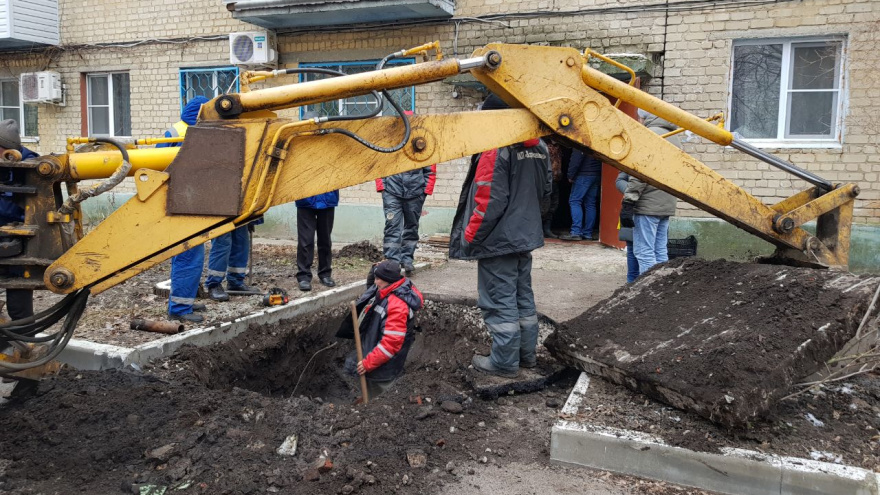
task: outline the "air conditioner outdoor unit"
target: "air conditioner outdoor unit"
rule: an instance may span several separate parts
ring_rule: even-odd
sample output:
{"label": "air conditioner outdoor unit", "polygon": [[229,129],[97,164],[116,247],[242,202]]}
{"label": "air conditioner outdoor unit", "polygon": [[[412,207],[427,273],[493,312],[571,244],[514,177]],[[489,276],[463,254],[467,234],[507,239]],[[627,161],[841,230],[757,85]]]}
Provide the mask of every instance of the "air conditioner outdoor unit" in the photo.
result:
{"label": "air conditioner outdoor unit", "polygon": [[23,103],[61,103],[63,100],[63,93],[60,74],[52,71],[43,71],[45,72],[25,73],[21,74],[20,79],[20,83]]}
{"label": "air conditioner outdoor unit", "polygon": [[255,31],[253,32],[242,32],[230,33],[229,37],[230,49],[230,63],[238,65],[258,65],[274,63],[276,58],[275,43],[275,34],[267,31]]}

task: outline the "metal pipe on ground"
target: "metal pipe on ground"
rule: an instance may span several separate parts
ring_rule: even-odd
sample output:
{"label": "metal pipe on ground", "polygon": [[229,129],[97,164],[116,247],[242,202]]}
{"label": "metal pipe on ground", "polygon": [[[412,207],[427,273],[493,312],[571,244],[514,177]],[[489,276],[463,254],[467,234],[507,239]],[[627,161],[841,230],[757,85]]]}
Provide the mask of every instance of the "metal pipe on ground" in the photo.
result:
{"label": "metal pipe on ground", "polygon": [[157,321],[142,319],[133,319],[130,323],[130,329],[135,330],[147,331],[156,333],[171,334],[176,334],[184,330],[184,325],[179,323],[163,321]]}

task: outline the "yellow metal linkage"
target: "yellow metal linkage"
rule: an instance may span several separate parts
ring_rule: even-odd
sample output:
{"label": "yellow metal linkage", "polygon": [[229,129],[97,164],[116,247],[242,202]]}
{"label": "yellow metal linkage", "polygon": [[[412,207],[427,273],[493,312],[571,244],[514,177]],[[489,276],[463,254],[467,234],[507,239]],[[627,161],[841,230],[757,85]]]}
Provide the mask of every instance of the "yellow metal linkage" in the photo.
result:
{"label": "yellow metal linkage", "polygon": [[[629,73],[630,75],[630,81],[628,84],[631,86],[635,86],[636,74],[631,68],[599,53],[591,49],[587,48],[584,52],[585,60],[585,64],[589,64],[589,58],[593,56]],[[619,108],[622,101],[622,99],[618,98],[614,105],[615,108]]]}
{"label": "yellow metal linkage", "polygon": [[[724,115],[723,111],[705,119],[708,122],[718,121],[718,124],[715,124],[720,128],[724,129],[725,121]],[[660,136],[665,139],[683,132],[687,129],[681,127],[680,128],[662,135]]]}

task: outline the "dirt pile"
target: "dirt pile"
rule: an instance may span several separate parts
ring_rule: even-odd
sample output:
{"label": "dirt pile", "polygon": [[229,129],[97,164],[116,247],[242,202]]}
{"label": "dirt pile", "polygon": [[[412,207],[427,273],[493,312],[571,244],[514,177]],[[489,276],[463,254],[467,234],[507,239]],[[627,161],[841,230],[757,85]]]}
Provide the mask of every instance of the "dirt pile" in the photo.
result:
{"label": "dirt pile", "polygon": [[[353,406],[358,382],[338,372],[345,356],[352,348],[349,341],[333,342],[340,319],[349,317],[345,306],[274,326],[253,329],[226,343],[206,348],[186,348],[178,355],[141,372],[65,372],[42,383],[35,397],[0,407],[0,420],[6,429],[0,440],[0,493],[138,493],[144,487],[165,487],[168,492],[226,494],[277,493],[425,493],[465,479],[483,466],[511,462],[530,462],[547,449],[549,427],[567,391],[559,388],[528,397],[513,396],[489,403],[474,398],[464,379],[467,364],[475,350],[487,350],[488,337],[480,327],[478,311],[460,306],[430,303],[419,313],[417,338],[409,356],[406,373],[390,391],[366,405]],[[295,443],[295,455],[279,454],[282,444],[289,453]]]}
{"label": "dirt pile", "polygon": [[371,262],[375,262],[382,261],[384,258],[382,251],[367,240],[363,240],[358,242],[346,245],[337,252],[334,256],[347,258],[362,259]]}
{"label": "dirt pile", "polygon": [[680,258],[654,270],[631,286],[625,287],[581,315],[569,321],[545,342],[551,352],[566,363],[630,388],[658,400],[728,426],[739,426],[765,414],[799,380],[819,370],[854,334],[880,280],[832,271]]}

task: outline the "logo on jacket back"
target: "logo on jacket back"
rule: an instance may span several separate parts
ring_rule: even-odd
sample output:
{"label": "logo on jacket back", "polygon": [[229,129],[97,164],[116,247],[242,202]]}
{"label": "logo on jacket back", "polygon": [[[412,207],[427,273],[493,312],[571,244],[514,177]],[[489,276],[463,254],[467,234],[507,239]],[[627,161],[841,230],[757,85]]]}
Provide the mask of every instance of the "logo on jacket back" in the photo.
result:
{"label": "logo on jacket back", "polygon": [[527,158],[538,159],[542,160],[547,159],[547,156],[544,154],[527,150],[522,151],[517,151],[517,159],[522,160]]}

